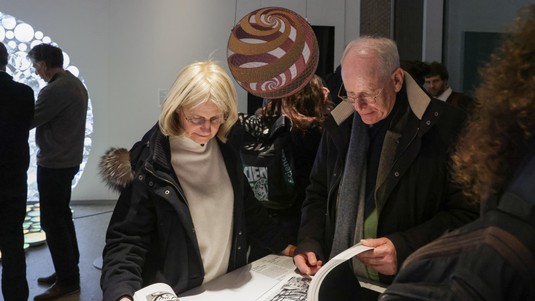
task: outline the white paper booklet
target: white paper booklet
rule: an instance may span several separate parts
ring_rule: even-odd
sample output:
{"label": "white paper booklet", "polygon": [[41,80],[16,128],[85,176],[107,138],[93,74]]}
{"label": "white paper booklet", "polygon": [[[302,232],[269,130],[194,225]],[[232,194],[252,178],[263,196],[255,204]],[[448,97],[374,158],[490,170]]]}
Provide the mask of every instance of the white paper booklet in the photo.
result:
{"label": "white paper booklet", "polygon": [[340,253],[328,261],[325,265],[320,268],[311,281],[309,289],[307,293],[307,301],[318,301],[321,286],[327,275],[331,272],[338,266],[343,263],[357,255],[363,252],[373,249],[372,247],[364,246],[359,243],[351,247]]}
{"label": "white paper booklet", "polygon": [[210,282],[179,295],[180,301],[263,301],[280,300],[305,301],[310,279],[297,273],[291,257],[274,255],[269,255],[222,276]]}
{"label": "white paper booklet", "polygon": [[[319,301],[321,284],[326,284],[330,291],[333,279],[340,275],[335,268],[355,256],[372,248],[357,244],[341,253],[330,260],[321,268],[315,276],[309,277],[298,273],[291,257],[275,255],[269,255],[193,289],[176,296],[169,285],[159,283],[141,289],[134,295],[134,301],[162,301],[166,300],[179,301],[294,301]],[[322,301],[333,301],[337,298],[328,291],[329,298]],[[378,289],[361,282],[360,286],[369,289]],[[338,286],[335,290],[344,290],[347,286]],[[349,286],[353,285],[351,281]]]}

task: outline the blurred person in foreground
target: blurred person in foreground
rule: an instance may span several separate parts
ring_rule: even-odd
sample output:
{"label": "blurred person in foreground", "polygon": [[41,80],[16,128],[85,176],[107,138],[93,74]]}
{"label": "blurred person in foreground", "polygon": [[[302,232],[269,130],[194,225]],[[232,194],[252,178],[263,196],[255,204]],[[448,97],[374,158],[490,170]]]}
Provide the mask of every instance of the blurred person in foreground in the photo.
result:
{"label": "blurred person in foreground", "polygon": [[[459,190],[451,184],[447,163],[450,157],[449,148],[462,126],[464,119],[462,111],[428,96],[409,74],[405,73],[400,67],[399,56],[395,42],[387,38],[363,37],[349,43],[342,57],[342,78],[347,95],[339,95],[344,101],[334,109],[325,123],[323,135],[312,171],[303,206],[298,245],[294,261],[303,274],[315,274],[324,262],[359,242],[375,249],[360,254],[348,266],[359,279],[384,285],[391,282],[399,267],[412,252],[440,236],[446,231],[466,224],[477,216],[477,210],[465,202]],[[377,299],[377,295],[368,297]]]}
{"label": "blurred person in foreground", "polygon": [[28,283],[26,277],[26,266],[24,244],[23,225],[26,213],[27,191],[27,172],[30,160],[29,146],[28,142],[30,127],[34,112],[34,92],[29,86],[14,81],[11,75],[7,74],[8,54],[7,49],[4,44],[0,42],[0,176],[0,245],[2,268],[2,292],[5,301],[27,300],[29,293]]}
{"label": "blurred person in foreground", "polygon": [[405,262],[394,282],[381,297],[381,300],[535,300],[535,213],[535,5],[530,5],[521,9],[501,44],[492,55],[490,61],[481,71],[483,81],[476,91],[476,109],[460,139],[453,157],[454,178],[463,188],[466,195],[472,202],[480,204],[481,214],[479,219],[455,231],[449,233],[416,251]]}
{"label": "blurred person in foreground", "polygon": [[101,284],[104,301],[131,300],[135,292],[145,286],[159,282],[168,283],[177,295],[212,280],[247,263],[248,245],[252,240],[275,253],[289,255],[291,248],[273,220],[255,197],[242,171],[240,160],[232,147],[226,143],[228,132],[237,119],[237,97],[233,83],[223,68],[214,61],[192,63],[182,69],[163,104],[159,121],[129,152],[124,149],[112,149],[105,155],[101,164],[102,172],[121,192],[107,231],[104,251]]}

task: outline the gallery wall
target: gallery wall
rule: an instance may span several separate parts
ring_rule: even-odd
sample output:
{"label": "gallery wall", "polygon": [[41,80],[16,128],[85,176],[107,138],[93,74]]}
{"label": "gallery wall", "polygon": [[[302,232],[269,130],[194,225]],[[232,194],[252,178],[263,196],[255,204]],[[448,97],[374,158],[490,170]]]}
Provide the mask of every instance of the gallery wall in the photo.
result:
{"label": "gallery wall", "polygon": [[528,4],[533,4],[533,0],[464,0],[460,1],[450,0],[446,3],[445,31],[446,29],[445,48],[445,54],[444,61],[450,73],[450,84],[454,90],[462,90],[464,76],[463,72],[464,60],[464,32],[480,32],[503,33],[511,22],[519,9]]}
{"label": "gallery wall", "polygon": [[[261,7],[278,6],[293,10],[304,17],[313,25],[335,26],[335,65],[337,65],[345,43],[358,36],[358,13],[359,1],[348,0],[266,1],[240,0],[88,0],[0,0],[0,12],[11,15],[45,33],[70,56],[71,64],[77,66],[88,88],[92,102],[94,118],[91,149],[84,171],[73,192],[73,202],[111,200],[117,199],[117,194],[106,187],[98,173],[98,164],[101,156],[110,147],[129,147],[147,131],[158,119],[160,102],[181,68],[194,61],[212,59],[221,62],[226,68],[226,45],[232,26],[246,14]],[[246,92],[237,85],[240,111],[246,111]]]}
{"label": "gallery wall", "polygon": [[[80,75],[88,86],[93,108],[94,119],[91,150],[83,173],[73,192],[73,201],[115,200],[118,195],[103,184],[97,170],[100,157],[109,147],[129,147],[138,139],[157,121],[160,101],[182,67],[194,61],[210,58],[221,62],[226,66],[226,45],[232,26],[247,13],[261,7],[272,6],[286,7],[306,17],[311,25],[335,26],[335,51],[334,66],[338,65],[345,44],[359,35],[360,0],[166,0],[0,0],[0,12],[14,16],[46,34],[70,55],[71,63],[79,68]],[[463,36],[465,31],[488,32],[503,32],[521,6],[533,2],[529,0],[488,0],[483,3],[477,0],[449,1],[445,0],[444,41],[443,59],[450,72],[450,82],[454,89],[461,90],[463,77]],[[246,92],[237,85],[240,111],[246,111]]]}

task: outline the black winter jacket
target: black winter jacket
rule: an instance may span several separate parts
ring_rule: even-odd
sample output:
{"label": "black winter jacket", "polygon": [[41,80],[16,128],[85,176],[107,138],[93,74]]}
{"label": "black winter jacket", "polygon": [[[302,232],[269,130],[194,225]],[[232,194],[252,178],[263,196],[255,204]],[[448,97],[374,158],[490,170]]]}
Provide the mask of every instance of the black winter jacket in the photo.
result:
{"label": "black winter jacket", "polygon": [[[153,283],[162,282],[169,284],[177,294],[200,285],[204,277],[203,265],[192,219],[184,193],[170,163],[170,150],[168,137],[164,136],[156,125],[130,152],[133,171],[132,181],[126,185],[120,196],[110,222],[106,237],[106,243],[103,253],[103,266],[101,280],[104,301],[114,301],[123,295],[132,296],[136,290]],[[246,255],[249,243],[248,239],[254,240],[274,252],[281,252],[287,245],[287,241],[280,236],[275,223],[256,199],[246,181],[239,164],[239,160],[229,146],[217,140],[225,162],[234,191],[234,204],[232,244],[228,272],[247,264]],[[121,167],[107,169],[110,173],[123,174]],[[121,165],[129,165],[131,161],[127,161]],[[104,160],[115,160],[109,157]]]}
{"label": "black winter jacket", "polygon": [[530,153],[524,163],[519,165],[517,174],[503,194],[491,198],[481,205],[481,217],[475,221],[443,236],[418,250],[408,258],[394,282],[381,297],[380,300],[504,300],[535,300],[535,287],[533,283],[535,276],[535,185],[535,143],[532,142]]}
{"label": "black winter jacket", "polygon": [[[384,193],[384,202],[376,204],[378,215],[377,237],[388,237],[396,247],[398,268],[402,264],[406,257],[420,247],[438,237],[448,230],[459,227],[478,217],[478,209],[465,203],[459,190],[451,185],[448,169],[449,152],[464,122],[464,114],[459,110],[439,100],[431,99],[414,81],[411,77],[405,74],[404,88],[398,93],[398,102],[402,98],[407,98],[410,110],[406,124],[398,141],[394,162],[383,184],[380,188]],[[307,189],[307,195],[302,208],[302,217],[296,254],[312,251],[322,260],[327,260],[331,249],[334,234],[338,189],[343,174],[352,126],[354,110],[350,104],[342,102],[332,112],[324,127],[323,135],[311,175],[311,183]],[[381,283],[390,283],[394,277],[380,274]]]}

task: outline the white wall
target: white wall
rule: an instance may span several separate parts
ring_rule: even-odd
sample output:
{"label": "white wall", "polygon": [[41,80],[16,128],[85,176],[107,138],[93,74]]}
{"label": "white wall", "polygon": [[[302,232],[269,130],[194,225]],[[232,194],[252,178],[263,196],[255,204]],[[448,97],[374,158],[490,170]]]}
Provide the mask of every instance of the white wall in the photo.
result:
{"label": "white wall", "polygon": [[[229,35],[234,23],[240,20],[245,14],[258,8],[269,6],[281,6],[293,10],[307,18],[311,25],[335,25],[335,67],[338,63],[344,46],[349,40],[358,36],[358,9],[360,1],[349,0],[265,1],[238,0],[48,0],[0,0],[0,11],[25,22],[49,36],[70,56],[72,64],[78,67],[88,87],[93,106],[94,120],[93,144],[85,170],[73,194],[73,201],[114,199],[118,196],[106,188],[98,174],[98,164],[101,156],[109,147],[116,146],[128,148],[148,130],[157,120],[159,112],[159,90],[167,90],[182,67],[194,61],[212,58],[226,65],[226,48]],[[246,110],[246,92],[238,86],[241,112]]]}

